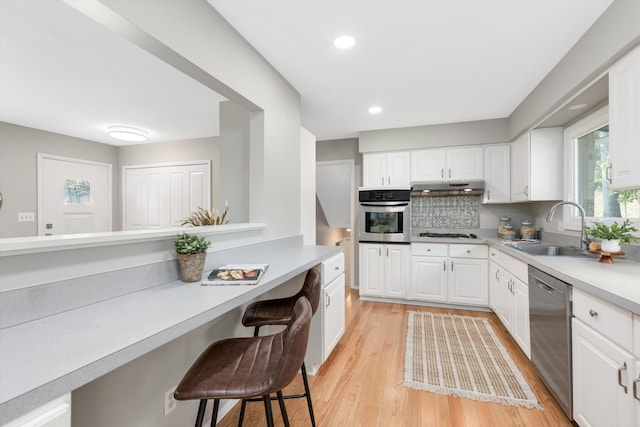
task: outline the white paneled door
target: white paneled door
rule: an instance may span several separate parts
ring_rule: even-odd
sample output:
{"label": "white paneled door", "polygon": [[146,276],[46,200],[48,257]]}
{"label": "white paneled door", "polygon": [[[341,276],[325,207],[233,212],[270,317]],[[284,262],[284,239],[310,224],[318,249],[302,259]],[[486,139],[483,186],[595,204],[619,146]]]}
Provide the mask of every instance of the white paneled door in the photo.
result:
{"label": "white paneled door", "polygon": [[103,163],[46,154],[38,152],[38,235],[53,235],[112,231],[112,202],[111,165]]}
{"label": "white paneled door", "polygon": [[162,164],[127,166],[123,167],[123,220],[125,230],[151,229],[181,225],[181,221],[199,208],[210,209],[211,191],[211,166],[209,161],[198,161],[172,164]]}

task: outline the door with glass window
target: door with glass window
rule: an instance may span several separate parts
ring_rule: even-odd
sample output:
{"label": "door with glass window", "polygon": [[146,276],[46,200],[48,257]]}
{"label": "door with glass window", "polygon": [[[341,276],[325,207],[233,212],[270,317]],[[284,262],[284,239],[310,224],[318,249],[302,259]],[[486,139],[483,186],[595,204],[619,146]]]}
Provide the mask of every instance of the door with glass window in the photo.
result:
{"label": "door with glass window", "polygon": [[38,235],[53,235],[104,232],[112,230],[112,200],[111,165],[103,163],[39,153],[38,155]]}

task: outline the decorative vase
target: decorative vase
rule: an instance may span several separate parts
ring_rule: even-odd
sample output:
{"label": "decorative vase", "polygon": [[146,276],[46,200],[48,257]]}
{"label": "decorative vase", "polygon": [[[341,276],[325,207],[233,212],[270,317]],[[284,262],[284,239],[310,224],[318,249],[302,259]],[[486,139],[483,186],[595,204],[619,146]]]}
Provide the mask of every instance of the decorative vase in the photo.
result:
{"label": "decorative vase", "polygon": [[601,251],[604,252],[611,253],[615,253],[620,252],[621,248],[620,245],[619,240],[610,240],[602,239],[601,242]]}
{"label": "decorative vase", "polygon": [[207,253],[206,251],[202,253],[194,254],[177,254],[180,271],[183,282],[197,282],[201,280]]}

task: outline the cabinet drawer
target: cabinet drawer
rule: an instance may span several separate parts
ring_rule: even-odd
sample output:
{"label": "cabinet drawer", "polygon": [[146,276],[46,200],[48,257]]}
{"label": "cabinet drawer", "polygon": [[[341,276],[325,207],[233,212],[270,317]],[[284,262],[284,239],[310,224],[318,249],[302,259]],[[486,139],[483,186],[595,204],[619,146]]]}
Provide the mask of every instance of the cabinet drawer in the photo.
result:
{"label": "cabinet drawer", "polygon": [[478,245],[474,244],[470,245],[466,244],[449,244],[449,256],[456,258],[471,258],[488,259],[488,247],[485,245]]}
{"label": "cabinet drawer", "polygon": [[341,253],[321,262],[321,274],[324,287],[337,277],[344,272],[344,255],[345,254]]}
{"label": "cabinet drawer", "polygon": [[576,318],[628,351],[632,351],[633,329],[633,320],[631,312],[599,299],[577,289],[573,287],[573,313]]}
{"label": "cabinet drawer", "polygon": [[418,255],[439,256],[446,257],[447,255],[447,244],[441,243],[411,243],[411,255]]}

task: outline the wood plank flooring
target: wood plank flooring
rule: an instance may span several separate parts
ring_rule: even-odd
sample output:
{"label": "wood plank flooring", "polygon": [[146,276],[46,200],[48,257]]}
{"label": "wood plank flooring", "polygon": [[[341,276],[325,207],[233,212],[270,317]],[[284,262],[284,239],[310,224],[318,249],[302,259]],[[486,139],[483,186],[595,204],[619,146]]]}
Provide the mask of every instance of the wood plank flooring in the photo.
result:
{"label": "wood plank flooring", "polygon": [[[331,356],[314,377],[309,377],[317,427],[388,427],[392,426],[405,427],[526,426],[555,427],[572,426],[535,373],[531,364],[493,313],[487,313],[360,301],[357,290],[347,290],[347,325],[345,334]],[[399,384],[402,380],[407,314],[408,310],[431,310],[437,312],[449,312],[465,315],[486,317],[536,395],[544,410],[529,409],[471,400],[410,389]],[[285,401],[291,425],[295,427],[311,426],[305,399],[292,399]],[[266,426],[262,402],[247,404],[244,427]],[[239,404],[217,425],[223,427],[237,426]],[[298,393],[304,390],[299,376],[283,393]],[[274,401],[273,410],[277,426],[283,425],[278,406]]]}

